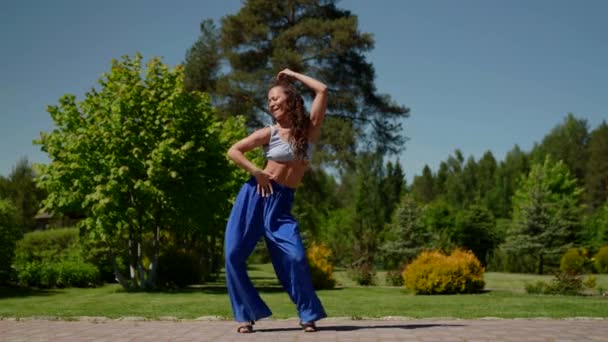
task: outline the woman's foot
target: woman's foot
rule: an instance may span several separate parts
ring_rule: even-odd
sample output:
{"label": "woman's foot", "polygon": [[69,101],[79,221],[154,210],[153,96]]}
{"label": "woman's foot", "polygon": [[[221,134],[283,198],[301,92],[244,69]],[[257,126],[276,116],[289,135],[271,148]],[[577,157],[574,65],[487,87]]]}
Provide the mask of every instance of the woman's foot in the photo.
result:
{"label": "woman's foot", "polygon": [[252,333],[253,331],[253,325],[256,323],[253,321],[249,321],[251,322],[244,322],[239,325],[237,329],[237,332],[240,333]]}
{"label": "woman's foot", "polygon": [[301,326],[304,332],[316,332],[317,330],[317,328],[314,322],[300,322],[300,326]]}

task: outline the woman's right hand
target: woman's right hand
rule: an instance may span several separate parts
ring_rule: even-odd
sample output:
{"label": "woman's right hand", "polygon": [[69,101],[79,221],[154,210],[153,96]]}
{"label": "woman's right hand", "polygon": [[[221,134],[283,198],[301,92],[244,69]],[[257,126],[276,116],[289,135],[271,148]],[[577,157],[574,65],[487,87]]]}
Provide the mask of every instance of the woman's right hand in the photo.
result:
{"label": "woman's right hand", "polygon": [[257,183],[257,191],[259,195],[263,197],[267,197],[273,194],[272,185],[270,181],[273,179],[273,175],[265,171],[261,170],[258,170],[253,173],[253,175],[256,179]]}

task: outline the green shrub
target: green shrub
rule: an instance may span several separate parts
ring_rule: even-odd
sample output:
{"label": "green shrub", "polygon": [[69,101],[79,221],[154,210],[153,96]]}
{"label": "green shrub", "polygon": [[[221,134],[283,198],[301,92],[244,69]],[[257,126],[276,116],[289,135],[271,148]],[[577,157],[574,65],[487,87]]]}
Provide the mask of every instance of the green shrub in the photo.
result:
{"label": "green shrub", "polygon": [[545,282],[540,280],[532,283],[526,283],[525,285],[525,289],[528,294],[543,294],[547,293],[548,284]]}
{"label": "green shrub", "polygon": [[547,291],[550,294],[571,295],[575,295],[579,294],[583,289],[583,282],[582,277],[578,275],[573,273],[560,271],[555,273],[555,277],[549,285]]}
{"label": "green shrub", "polygon": [[358,285],[367,286],[374,285],[375,281],[376,271],[371,263],[365,262],[366,263],[361,263],[354,266],[348,269],[348,274],[351,279],[355,281]]}
{"label": "green shrub", "polygon": [[577,295],[581,294],[585,288],[592,289],[596,287],[596,276],[590,276],[583,280],[581,275],[565,271],[558,271],[550,283],[547,283],[543,281],[539,281],[530,284],[526,284],[525,288],[527,293],[532,294],[566,295]]}
{"label": "green shrub", "polygon": [[310,269],[313,285],[315,289],[329,289],[334,287],[336,282],[333,276],[333,267],[330,262],[331,254],[331,250],[323,244],[313,242],[307,250],[307,258]]}
{"label": "green shrub", "polygon": [[99,281],[99,271],[95,266],[87,263],[74,261],[63,261],[65,262],[45,263],[31,263],[24,266],[18,273],[19,282],[24,285],[44,288],[61,287],[89,287],[96,286]]}
{"label": "green shrub", "polygon": [[194,253],[181,250],[171,250],[159,256],[158,263],[158,284],[162,287],[184,287],[188,285],[201,283],[203,275],[203,269],[199,257]]}
{"label": "green shrub", "polygon": [[576,274],[580,274],[584,272],[584,269],[589,259],[586,256],[587,252],[585,249],[571,248],[565,253],[563,255],[560,262],[560,271],[565,272]]}
{"label": "green shrub", "polygon": [[8,283],[12,277],[12,265],[15,253],[16,242],[21,238],[21,232],[19,228],[16,224],[16,211],[13,205],[9,201],[0,199],[0,280],[0,284]]}
{"label": "green shrub", "polygon": [[402,270],[391,270],[386,273],[386,277],[385,280],[387,285],[392,286],[403,286],[404,284],[402,276]]}
{"label": "green shrub", "polygon": [[484,269],[479,261],[471,251],[465,251],[457,249],[448,256],[438,251],[426,251],[421,253],[413,262],[408,265],[403,273],[403,277],[405,286],[417,294],[441,294],[464,293],[473,293],[481,291],[485,285],[483,278]]}
{"label": "green shrub", "polygon": [[100,280],[100,272],[94,264],[86,261],[79,239],[79,230],[75,228],[60,228],[27,233],[17,244],[14,264],[17,271],[17,277],[20,283],[27,286],[33,286],[46,288],[57,287],[88,287],[97,285]]}
{"label": "green shrub", "polygon": [[69,260],[74,261],[83,261],[82,250],[79,244],[79,230],[76,228],[60,228],[41,231],[37,231],[26,233],[20,241],[18,241],[15,254],[15,265],[24,265],[30,263],[42,263],[57,262]]}
{"label": "green shrub", "polygon": [[603,246],[595,255],[593,259],[594,259],[594,266],[596,271],[603,274],[608,273],[608,244],[607,246]]}

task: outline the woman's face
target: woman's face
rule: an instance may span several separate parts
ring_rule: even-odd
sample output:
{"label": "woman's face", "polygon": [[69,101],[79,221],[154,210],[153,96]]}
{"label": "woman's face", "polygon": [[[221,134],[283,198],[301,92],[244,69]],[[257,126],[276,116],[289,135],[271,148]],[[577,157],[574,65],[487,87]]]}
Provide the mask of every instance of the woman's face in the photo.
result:
{"label": "woman's face", "polygon": [[287,114],[288,110],[287,100],[287,96],[284,90],[281,86],[276,86],[271,88],[268,94],[268,102],[269,110],[272,115],[276,120],[280,120],[282,118]]}

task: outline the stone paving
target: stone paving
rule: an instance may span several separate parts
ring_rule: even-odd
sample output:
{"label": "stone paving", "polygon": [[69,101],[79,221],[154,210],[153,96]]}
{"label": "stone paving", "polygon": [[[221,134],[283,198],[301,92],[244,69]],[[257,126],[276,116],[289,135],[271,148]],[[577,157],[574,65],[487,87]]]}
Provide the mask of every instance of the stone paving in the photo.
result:
{"label": "stone paving", "polygon": [[83,318],[77,321],[69,321],[38,318],[0,320],[0,341],[51,341],[55,342],[98,341],[118,342],[127,341],[324,341],[352,342],[359,341],[530,341],[608,341],[608,320],[602,319],[483,319],[471,320],[449,319],[384,319],[354,320],[339,318],[330,318],[318,322],[319,331],[315,333],[304,333],[298,326],[298,321],[294,319],[284,320],[264,320],[256,323],[254,334],[236,334],[236,322],[217,320],[164,321],[149,321],[135,318],[114,320],[102,318]]}

